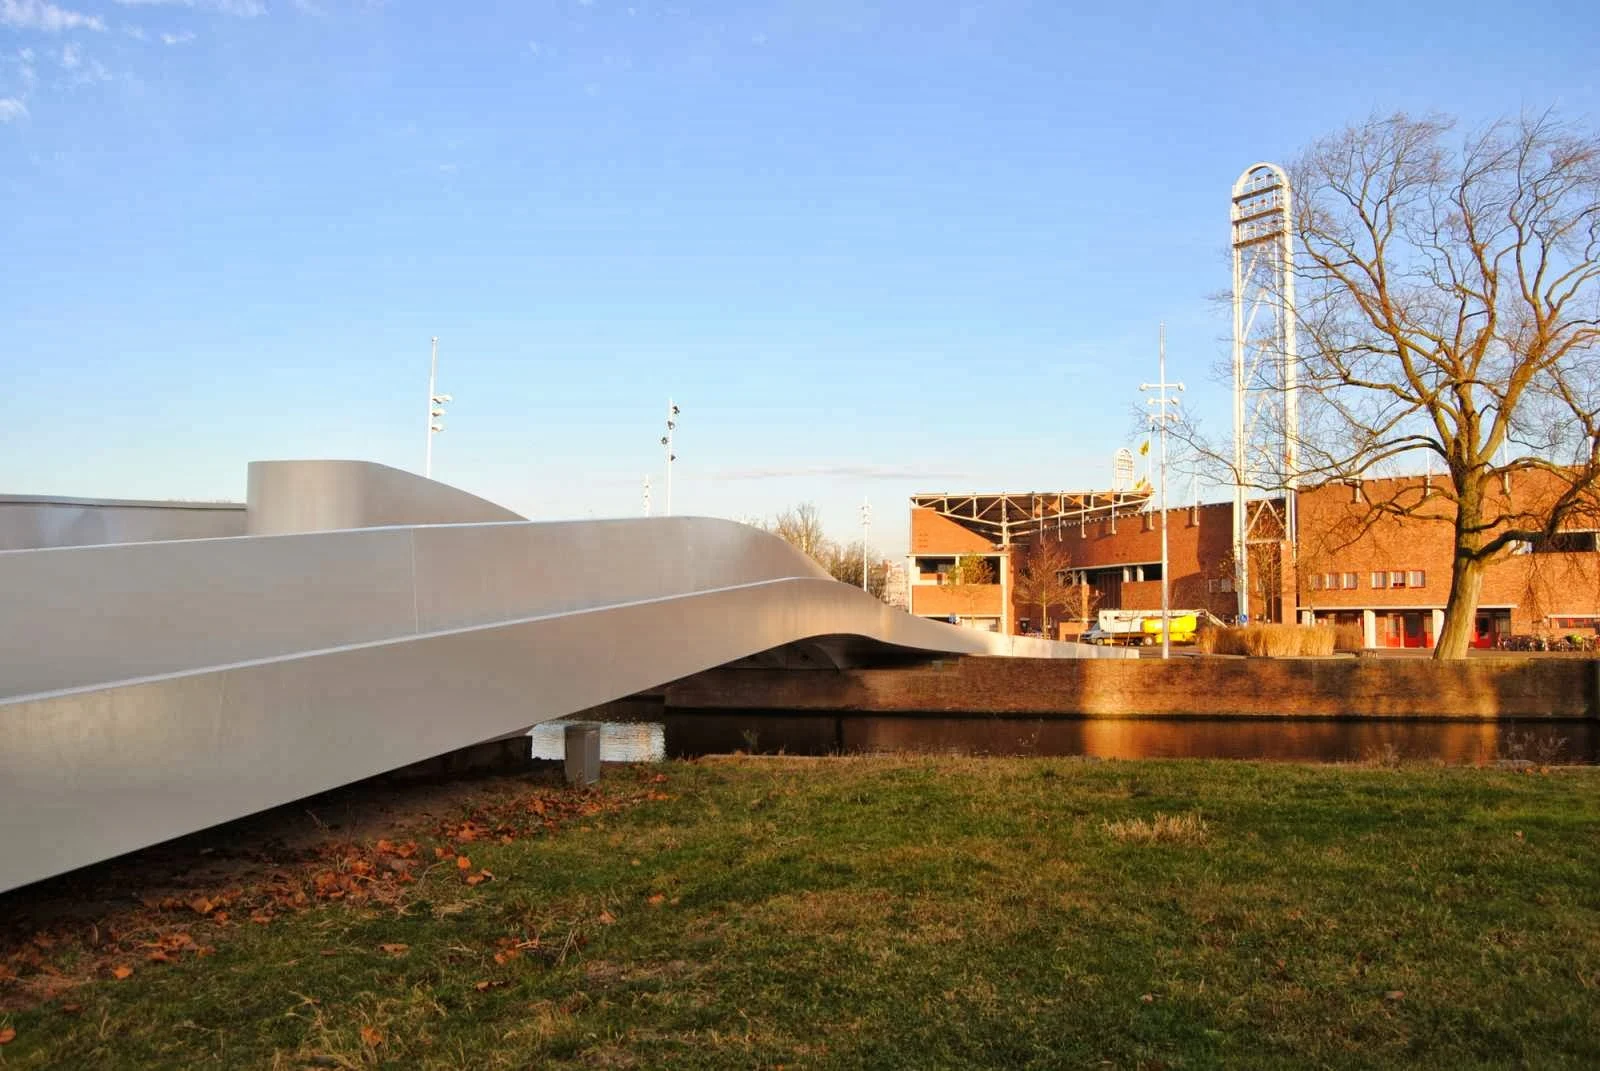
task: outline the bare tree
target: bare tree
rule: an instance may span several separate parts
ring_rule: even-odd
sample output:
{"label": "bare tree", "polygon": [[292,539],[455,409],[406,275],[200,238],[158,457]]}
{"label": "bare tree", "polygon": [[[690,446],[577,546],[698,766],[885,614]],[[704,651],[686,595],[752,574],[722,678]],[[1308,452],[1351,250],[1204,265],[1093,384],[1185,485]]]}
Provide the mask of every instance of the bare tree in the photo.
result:
{"label": "bare tree", "polygon": [[862,587],[863,567],[865,562],[867,581],[867,590],[874,598],[884,599],[888,573],[888,565],[869,545],[864,549],[862,540],[857,540],[850,544],[843,545],[830,543],[820,564],[836,579],[857,588]]}
{"label": "bare tree", "polygon": [[1346,130],[1314,144],[1291,170],[1299,254],[1295,273],[1301,354],[1300,480],[1310,482],[1443,470],[1441,475],[1376,485],[1354,539],[1385,515],[1449,525],[1454,535],[1451,583],[1435,658],[1463,658],[1470,643],[1485,568],[1520,545],[1549,540],[1573,519],[1595,509],[1600,470],[1600,137],[1545,115],[1499,122],[1450,145],[1452,122],[1395,115]]}
{"label": "bare tree", "polygon": [[807,502],[780,514],[770,522],[754,521],[753,525],[775,534],[813,559],[837,580],[858,588],[862,586],[863,559],[867,562],[868,591],[874,598],[884,599],[889,566],[868,545],[864,553],[862,540],[842,545],[829,538],[824,532],[816,506]]}
{"label": "bare tree", "polygon": [[1041,534],[1034,541],[1013,551],[1012,588],[1018,601],[1025,606],[1039,606],[1041,631],[1048,634],[1051,607],[1057,608],[1060,619],[1086,620],[1096,607],[1100,593],[1090,585],[1083,583],[1080,571],[1076,570],[1067,543],[1059,537]]}
{"label": "bare tree", "polygon": [[817,508],[813,503],[806,502],[780,514],[767,526],[769,530],[818,562],[824,564],[831,542],[824,533]]}

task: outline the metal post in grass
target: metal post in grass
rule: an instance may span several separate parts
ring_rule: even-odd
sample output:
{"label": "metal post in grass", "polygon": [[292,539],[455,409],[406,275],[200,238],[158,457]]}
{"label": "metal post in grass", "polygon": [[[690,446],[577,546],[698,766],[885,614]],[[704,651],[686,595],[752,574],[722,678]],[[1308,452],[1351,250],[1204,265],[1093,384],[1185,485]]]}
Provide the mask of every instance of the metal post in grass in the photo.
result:
{"label": "metal post in grass", "polygon": [[1161,579],[1161,611],[1162,659],[1170,659],[1170,617],[1168,567],[1167,468],[1167,427],[1176,419],[1179,400],[1176,396],[1168,397],[1167,390],[1172,389],[1181,393],[1186,389],[1182,382],[1168,383],[1165,377],[1165,335],[1163,322],[1160,326],[1158,349],[1158,382],[1141,384],[1140,391],[1159,390],[1159,396],[1146,400],[1153,408],[1150,421],[1159,432],[1159,507],[1161,515]]}
{"label": "metal post in grass", "polygon": [[583,786],[597,783],[600,772],[600,749],[599,726],[588,723],[574,723],[566,726],[564,733],[564,770],[567,783],[574,786]]}

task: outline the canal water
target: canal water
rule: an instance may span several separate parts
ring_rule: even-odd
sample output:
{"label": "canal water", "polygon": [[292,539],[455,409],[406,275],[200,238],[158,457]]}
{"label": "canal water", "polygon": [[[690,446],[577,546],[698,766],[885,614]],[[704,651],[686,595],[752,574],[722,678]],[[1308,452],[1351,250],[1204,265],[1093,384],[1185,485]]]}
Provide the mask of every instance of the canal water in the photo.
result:
{"label": "canal water", "polygon": [[[821,715],[774,712],[675,711],[631,721],[599,721],[602,761],[647,761],[735,752],[802,755],[897,753],[1036,756],[1089,756],[1108,759],[1209,758],[1319,762],[1434,760],[1462,766],[1522,759],[1541,764],[1595,764],[1600,761],[1600,723],[1592,721],[1529,721],[1463,722],[1378,719],[1269,719],[1250,717],[1104,719],[949,716]],[[534,757],[561,759],[565,720],[543,724],[532,731]]]}

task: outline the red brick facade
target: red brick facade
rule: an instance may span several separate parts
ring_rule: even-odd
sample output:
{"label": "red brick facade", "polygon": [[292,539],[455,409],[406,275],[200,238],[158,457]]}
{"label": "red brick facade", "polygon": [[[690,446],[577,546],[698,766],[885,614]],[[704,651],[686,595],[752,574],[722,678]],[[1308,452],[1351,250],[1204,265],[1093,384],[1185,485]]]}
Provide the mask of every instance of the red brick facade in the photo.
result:
{"label": "red brick facade", "polygon": [[[1283,542],[1262,542],[1251,547],[1251,618],[1360,623],[1373,646],[1431,646],[1439,628],[1450,584],[1453,506],[1431,491],[1426,478],[1326,485],[1299,492],[1299,554]],[[1491,645],[1498,634],[1589,632],[1600,617],[1600,556],[1591,533],[1600,525],[1585,517],[1567,525],[1576,535],[1563,544],[1522,547],[1490,564],[1485,575],[1478,623],[1479,645]],[[1151,511],[1081,522],[1050,523],[1015,533],[1013,552],[1040,538],[1064,542],[1073,567],[1092,577],[1102,608],[1159,609],[1160,513]],[[1239,608],[1232,581],[1232,503],[1215,503],[1168,510],[1170,598],[1174,608],[1207,609],[1227,621]],[[999,546],[930,509],[912,509],[912,613],[942,617],[935,575],[917,572],[917,565],[968,553],[1000,554]],[[1537,510],[1552,485],[1530,472],[1497,487],[1490,503],[1497,513],[1512,515]],[[1038,628],[1041,607],[1012,604],[1006,626],[1011,632]],[[1080,615],[1071,607],[1051,606],[1048,616],[1050,630]],[[986,612],[1000,616],[1001,589],[1010,592],[1008,561]],[[1373,502],[1402,502],[1412,516],[1374,515]],[[1273,534],[1269,514],[1257,531]]]}

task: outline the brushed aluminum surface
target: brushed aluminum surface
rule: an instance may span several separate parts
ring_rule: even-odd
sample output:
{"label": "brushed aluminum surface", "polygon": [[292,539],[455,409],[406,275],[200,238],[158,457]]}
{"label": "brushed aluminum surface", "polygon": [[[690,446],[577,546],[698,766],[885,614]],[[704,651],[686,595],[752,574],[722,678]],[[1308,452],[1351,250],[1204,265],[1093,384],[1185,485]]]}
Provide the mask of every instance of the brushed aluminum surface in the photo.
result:
{"label": "brushed aluminum surface", "polygon": [[[830,651],[873,645],[948,653],[1103,656],[1101,649],[997,636],[918,619],[831,579],[812,561],[769,533],[724,520],[673,518],[586,522],[424,523],[212,539],[0,552],[0,807],[0,890],[23,884],[534,725],[751,655],[813,638]],[[375,469],[364,499],[410,495],[424,480],[342,461],[336,480],[306,475],[299,487],[349,486],[353,471]],[[455,490],[428,484],[411,505],[398,500],[361,517],[429,516]],[[269,521],[280,530],[334,515],[349,523],[359,510],[282,510]]]}

